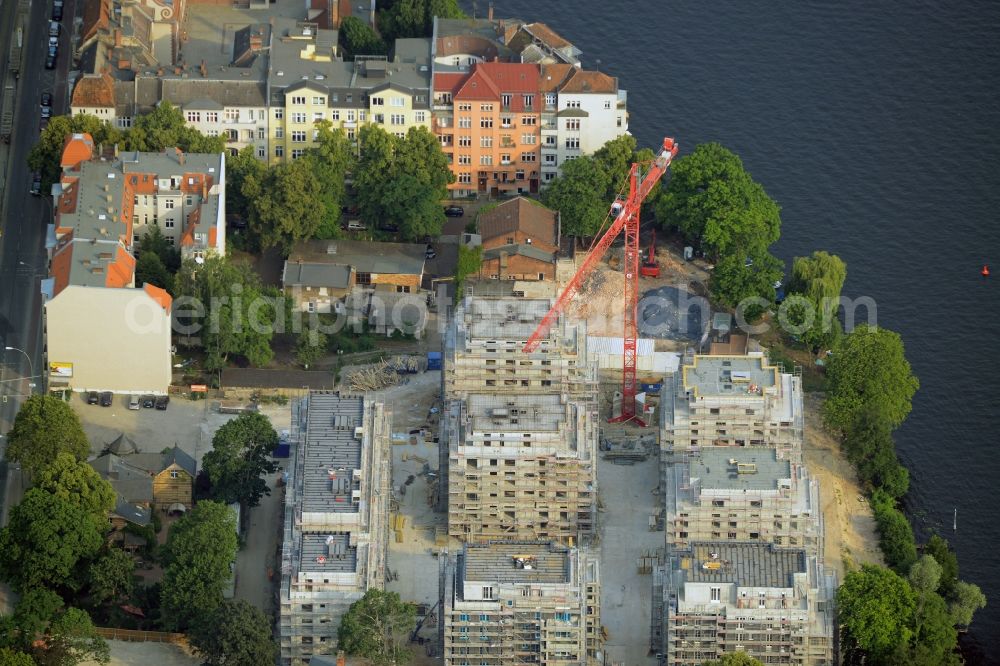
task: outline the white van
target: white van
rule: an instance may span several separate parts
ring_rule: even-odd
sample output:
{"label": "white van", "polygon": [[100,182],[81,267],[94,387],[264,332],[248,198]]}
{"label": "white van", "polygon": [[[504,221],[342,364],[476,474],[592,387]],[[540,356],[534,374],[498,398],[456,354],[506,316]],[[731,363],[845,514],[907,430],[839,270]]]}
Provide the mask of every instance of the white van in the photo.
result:
{"label": "white van", "polygon": [[366,225],[362,222],[358,220],[352,220],[347,223],[347,231],[362,231],[366,230]]}

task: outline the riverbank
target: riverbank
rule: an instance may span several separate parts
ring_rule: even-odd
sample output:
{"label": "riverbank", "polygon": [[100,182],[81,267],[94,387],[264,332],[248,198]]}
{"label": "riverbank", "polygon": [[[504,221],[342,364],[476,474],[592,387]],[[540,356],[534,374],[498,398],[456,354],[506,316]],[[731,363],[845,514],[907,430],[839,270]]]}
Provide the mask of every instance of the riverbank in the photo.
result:
{"label": "riverbank", "polygon": [[872,509],[861,491],[854,468],[846,458],[836,439],[823,429],[821,416],[822,394],[806,393],[804,397],[805,419],[805,434],[803,446],[803,460],[813,478],[820,483],[820,501],[824,519],[824,558],[826,566],[837,572],[839,582],[843,581],[846,572],[865,564],[884,564]]}

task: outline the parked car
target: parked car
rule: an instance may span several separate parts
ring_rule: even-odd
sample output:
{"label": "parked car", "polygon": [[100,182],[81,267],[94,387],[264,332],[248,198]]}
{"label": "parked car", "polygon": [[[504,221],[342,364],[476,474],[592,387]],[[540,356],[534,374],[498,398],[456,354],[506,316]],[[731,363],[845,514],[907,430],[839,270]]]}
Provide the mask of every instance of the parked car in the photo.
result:
{"label": "parked car", "polygon": [[59,36],[61,31],[61,24],[55,21],[50,21],[49,34],[50,38]]}
{"label": "parked car", "polygon": [[113,405],[113,393],[108,391],[100,393],[100,406],[105,407],[109,407]]}
{"label": "parked car", "polygon": [[394,233],[399,232],[400,228],[397,224],[389,223],[384,223],[379,225],[378,229],[382,231]]}
{"label": "parked car", "polygon": [[30,190],[30,193],[35,196],[40,196],[41,192],[42,180],[41,172],[35,171],[32,175],[32,182]]}
{"label": "parked car", "polygon": [[54,0],[53,6],[51,14],[51,19],[55,21],[61,21],[63,17],[63,12],[64,4],[63,0]]}
{"label": "parked car", "polygon": [[48,39],[48,45],[50,53],[57,51],[59,46],[58,41],[58,36],[50,36]]}
{"label": "parked car", "polygon": [[436,256],[436,252],[433,248],[429,247],[425,249],[425,259],[430,260],[435,258]]}
{"label": "parked car", "polygon": [[50,121],[50,117],[43,116],[40,120],[39,125],[39,129],[40,133],[44,131],[47,127]]}
{"label": "parked car", "polygon": [[50,92],[42,92],[40,100],[40,105],[42,112],[42,117],[47,117],[51,115],[53,98]]}
{"label": "parked car", "polygon": [[451,217],[460,217],[464,215],[464,208],[459,206],[453,206],[444,207],[444,212],[446,216]]}
{"label": "parked car", "polygon": [[352,220],[346,223],[346,226],[343,228],[348,231],[363,231],[367,228],[365,224],[359,220]]}
{"label": "parked car", "polygon": [[50,52],[46,57],[45,64],[45,68],[50,70],[55,68],[56,64],[56,57],[55,53],[50,51]]}
{"label": "parked car", "polygon": [[151,395],[143,395],[141,401],[141,407],[147,409],[151,409],[155,407],[155,396]]}
{"label": "parked car", "polygon": [[163,411],[163,410],[167,410],[170,400],[169,396],[158,396],[155,401],[155,409]]}
{"label": "parked car", "polygon": [[89,405],[94,405],[99,404],[99,396],[98,392],[94,391],[87,392],[86,400]]}
{"label": "parked car", "polygon": [[132,395],[129,397],[128,406],[128,410],[139,410],[141,403],[140,397],[137,395]]}

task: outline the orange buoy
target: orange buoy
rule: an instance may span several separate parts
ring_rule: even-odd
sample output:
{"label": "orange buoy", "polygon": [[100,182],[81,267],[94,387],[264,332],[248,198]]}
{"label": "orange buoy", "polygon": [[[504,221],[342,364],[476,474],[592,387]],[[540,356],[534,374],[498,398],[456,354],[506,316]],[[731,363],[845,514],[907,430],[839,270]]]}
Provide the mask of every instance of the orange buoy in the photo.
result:
{"label": "orange buoy", "polygon": [[981,271],[981,275],[984,277],[988,277],[990,274],[990,270],[988,265],[984,265]]}

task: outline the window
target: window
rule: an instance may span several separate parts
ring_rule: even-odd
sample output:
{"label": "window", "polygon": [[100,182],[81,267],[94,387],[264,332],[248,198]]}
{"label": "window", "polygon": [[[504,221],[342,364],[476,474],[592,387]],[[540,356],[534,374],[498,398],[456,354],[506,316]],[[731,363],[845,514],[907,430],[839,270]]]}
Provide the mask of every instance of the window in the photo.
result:
{"label": "window", "polygon": [[358,118],[360,122],[364,122],[366,119],[366,111],[362,109],[358,111]]}
{"label": "window", "polygon": [[396,285],[396,292],[399,293],[410,293],[412,288],[408,285]]}
{"label": "window", "polygon": [[466,117],[464,116],[459,118],[458,125],[459,128],[467,129],[471,128],[471,117]]}
{"label": "window", "polygon": [[510,154],[501,154],[500,158],[501,160],[501,164],[504,165],[510,165],[511,161]]}
{"label": "window", "polygon": [[390,124],[398,126],[399,125],[405,125],[405,114],[392,114],[390,117]]}
{"label": "window", "polygon": [[274,111],[274,116],[276,120],[282,120],[284,116],[283,113],[283,109],[281,108],[276,108]]}
{"label": "window", "polygon": [[238,109],[227,108],[224,113],[226,121],[235,122],[239,120],[239,113]]}
{"label": "window", "polygon": [[721,588],[716,587],[712,587],[710,590],[711,598],[711,602],[716,603],[721,602]]}
{"label": "window", "polygon": [[291,117],[292,123],[298,124],[302,124],[306,123],[306,119],[307,117],[305,113],[293,113]]}
{"label": "window", "polygon": [[493,110],[493,104],[482,104],[481,103],[480,108],[482,112],[492,112]]}
{"label": "window", "polygon": [[186,114],[186,120],[189,122],[200,122],[201,118],[201,113],[196,111],[187,111]]}
{"label": "window", "polygon": [[458,106],[458,110],[461,111],[471,111],[472,107],[471,103],[460,103]]}
{"label": "window", "polygon": [[471,165],[471,155],[458,155],[458,165]]}
{"label": "window", "polygon": [[257,148],[257,152],[256,154],[258,158],[262,159],[266,157],[266,151],[265,147],[262,146]]}
{"label": "window", "polygon": [[304,149],[293,149],[291,152],[291,157],[293,160],[299,158],[303,156],[305,152]]}
{"label": "window", "polygon": [[566,149],[579,149],[580,141],[578,137],[571,137],[566,139],[565,144]]}
{"label": "window", "polygon": [[480,122],[480,127],[486,129],[493,128],[493,118],[483,117]]}
{"label": "window", "polygon": [[617,121],[617,127],[619,127],[619,128],[623,126],[623,120],[622,116],[618,116]]}
{"label": "window", "polygon": [[322,106],[320,105],[325,105],[326,102],[325,97],[321,96],[315,96],[313,97],[312,98],[312,104]]}
{"label": "window", "polygon": [[483,599],[490,600],[494,598],[493,595],[494,590],[492,586],[482,586],[482,595]]}
{"label": "window", "polygon": [[414,115],[415,122],[422,123],[426,122],[426,116],[425,112],[421,111],[417,111]]}
{"label": "window", "polygon": [[293,96],[291,99],[291,105],[306,105],[306,96]]}
{"label": "window", "polygon": [[405,107],[405,98],[399,97],[390,97],[389,102],[390,106],[394,107],[401,108]]}
{"label": "window", "polygon": [[347,112],[347,116],[346,121],[349,122],[354,122],[355,120],[355,111],[353,110],[348,110]]}
{"label": "window", "polygon": [[577,109],[581,108],[581,102],[578,100],[568,100],[565,108]]}
{"label": "window", "polygon": [[322,112],[314,112],[313,115],[313,122],[322,121],[324,118],[324,113]]}
{"label": "window", "polygon": [[468,622],[470,617],[466,614],[460,614],[459,617],[459,621],[462,622]]}
{"label": "window", "polygon": [[262,128],[258,128],[257,132],[257,136],[258,140],[262,140],[266,138],[266,129],[261,127]]}
{"label": "window", "polygon": [[480,147],[485,148],[491,148],[493,144],[493,138],[490,136],[482,136],[480,142]]}
{"label": "window", "polygon": [[724,500],[713,500],[712,505],[714,507],[723,507],[726,505],[725,504]]}
{"label": "window", "polygon": [[460,136],[458,140],[458,145],[461,147],[471,147],[471,136]]}
{"label": "window", "polygon": [[521,154],[521,162],[536,162],[537,158],[536,154],[532,152],[525,152]]}
{"label": "window", "polygon": [[555,166],[556,164],[556,156],[551,154],[546,154],[544,157],[544,161],[546,165]]}
{"label": "window", "polygon": [[566,124],[566,130],[580,130],[580,119],[575,118],[573,119],[567,119]]}
{"label": "window", "polygon": [[552,106],[556,104],[556,93],[546,93],[545,98],[545,102],[546,106]]}
{"label": "window", "polygon": [[381,97],[373,97],[370,102],[372,106],[383,106],[384,104],[384,99]]}
{"label": "window", "polygon": [[467,172],[463,172],[458,174],[457,181],[459,183],[467,184],[471,184],[472,180],[471,179],[471,174]]}
{"label": "window", "polygon": [[173,200],[169,199],[165,199],[164,202],[164,208],[168,210],[170,210],[174,208],[174,206],[175,202]]}
{"label": "window", "polygon": [[530,109],[533,105],[533,100],[534,96],[531,94],[523,95],[523,104],[526,109]]}
{"label": "window", "polygon": [[488,622],[489,620],[489,615],[487,614],[480,614],[479,618],[480,622]]}
{"label": "window", "polygon": [[493,165],[493,155],[481,155],[480,160],[480,165]]}
{"label": "window", "polygon": [[606,100],[604,103],[604,109],[609,110],[607,109],[611,109],[611,102],[610,100]]}
{"label": "window", "polygon": [[219,118],[218,112],[206,112],[205,117],[206,122],[213,123],[217,123]]}
{"label": "window", "polygon": [[279,157],[277,158],[283,157],[284,153],[284,151],[283,146],[279,145],[275,147],[275,157]]}
{"label": "window", "polygon": [[371,285],[371,274],[366,272],[357,272],[356,275],[356,283],[363,285]]}
{"label": "window", "polygon": [[275,138],[280,139],[284,138],[284,129],[278,126],[275,130]]}
{"label": "window", "polygon": [[525,145],[535,145],[537,138],[534,134],[523,134],[521,137],[521,143]]}
{"label": "window", "polygon": [[306,141],[306,131],[293,131],[291,134],[291,139],[293,143],[301,143]]}

